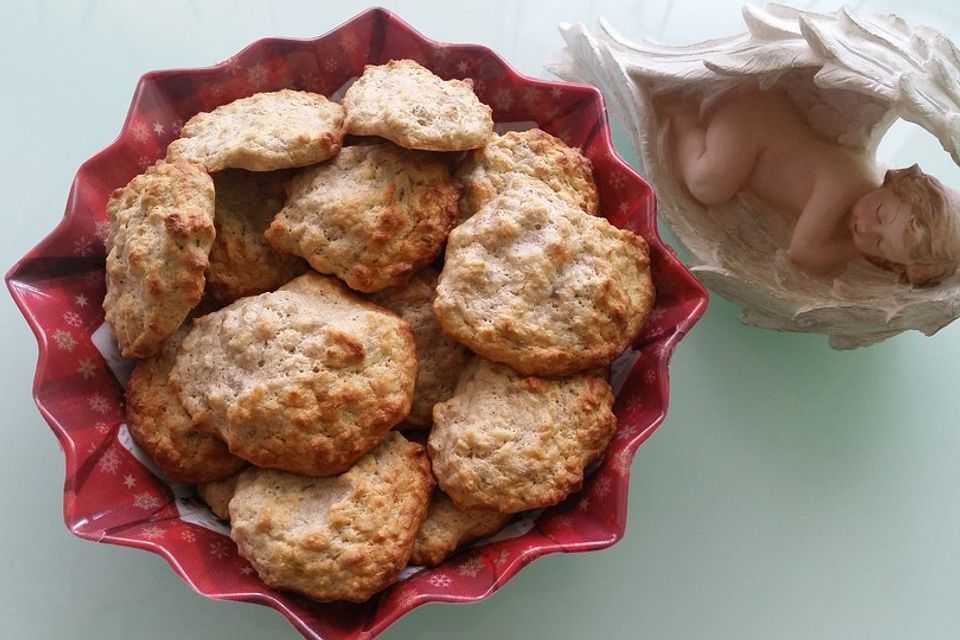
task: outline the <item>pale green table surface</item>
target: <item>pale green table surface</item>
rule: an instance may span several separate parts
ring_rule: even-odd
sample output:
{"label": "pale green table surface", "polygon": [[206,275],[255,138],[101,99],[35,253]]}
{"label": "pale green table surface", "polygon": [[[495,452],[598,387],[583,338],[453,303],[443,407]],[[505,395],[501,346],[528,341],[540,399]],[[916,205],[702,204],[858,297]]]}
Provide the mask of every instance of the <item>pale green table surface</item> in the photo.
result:
{"label": "pale green table surface", "polygon": [[[822,337],[775,333],[741,326],[734,305],[712,296],[709,310],[673,359],[671,413],[653,437],[640,448],[633,466],[626,537],[607,552],[541,558],[482,604],[422,606],[391,627],[382,638],[759,638],[958,639],[960,629],[960,322],[930,338],[914,333],[857,352],[832,352]],[[318,36],[366,7],[360,2],[86,2],[0,3],[0,141],[0,188],[7,227],[0,236],[5,270],[59,221],[75,169],[117,135],[138,77],[150,69],[205,65],[221,60],[261,36]],[[193,593],[156,555],[74,539],[61,522],[63,456],[29,396],[36,353],[35,341],[7,295],[2,297],[6,357],[0,372],[5,414],[0,431],[0,480],[4,521],[0,528],[0,637],[14,639],[299,638],[282,616],[265,607],[209,601]],[[738,2],[512,2],[485,0],[469,2],[384,2],[417,28],[434,39],[487,44],[526,73],[544,76],[542,60],[561,46],[556,24],[607,17],[628,37],[652,36],[677,44],[742,31]],[[898,127],[881,148],[887,159],[918,162],[960,188],[960,174],[931,137],[915,127]],[[862,2],[863,9],[898,12],[912,20],[936,26],[960,43],[960,8],[953,2],[925,0],[906,3]],[[836,5],[811,1],[806,8],[831,11]],[[632,160],[625,139],[618,139],[623,154]]]}

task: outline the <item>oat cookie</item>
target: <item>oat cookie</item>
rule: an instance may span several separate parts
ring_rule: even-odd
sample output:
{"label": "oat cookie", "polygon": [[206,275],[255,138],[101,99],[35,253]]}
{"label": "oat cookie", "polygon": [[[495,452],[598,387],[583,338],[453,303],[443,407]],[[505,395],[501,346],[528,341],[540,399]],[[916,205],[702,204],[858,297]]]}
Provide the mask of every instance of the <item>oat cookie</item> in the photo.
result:
{"label": "oat cookie", "polygon": [[428,449],[437,482],[459,509],[481,508],[510,513],[553,505],[581,487],[585,467],[603,453],[617,425],[612,409],[614,398],[608,383],[601,376],[583,375],[554,379],[520,375],[508,367],[477,358],[465,369],[452,399],[434,406],[434,426],[428,441]]}
{"label": "oat cookie", "polygon": [[150,457],[169,480],[190,483],[206,482],[221,479],[239,470],[246,463],[229,453],[226,445],[218,438],[199,431],[194,428],[176,393],[168,384],[169,374],[174,362],[177,348],[188,331],[184,326],[168,340],[159,354],[138,362],[132,371],[126,391],[126,416],[128,428],[134,440]]}
{"label": "oat cookie", "polygon": [[264,171],[305,166],[326,160],[338,152],[342,143],[344,112],[342,107],[319,94],[285,89],[275,92],[259,93],[193,116],[182,128],[179,138],[170,143],[167,150],[167,160],[185,159],[200,162],[211,172],[229,168]]}
{"label": "oat cookie", "polygon": [[385,289],[370,296],[371,300],[391,310],[410,323],[414,333],[419,363],[419,368],[410,415],[406,419],[405,427],[427,427],[431,424],[433,404],[450,398],[461,372],[471,357],[470,352],[462,345],[445,334],[433,314],[433,301],[435,297],[438,274],[432,267],[426,267],[415,274],[407,285]]}
{"label": "oat cookie", "polygon": [[238,546],[239,553],[253,565],[261,579],[270,586],[295,591],[319,601],[346,600],[361,603],[397,580],[410,556],[415,534],[426,513],[431,491],[434,483],[423,447],[406,441],[399,433],[392,433],[384,442],[340,476],[317,479],[278,471],[250,470],[242,475],[230,504],[231,536]]}
{"label": "oat cookie", "polygon": [[220,480],[198,484],[196,489],[199,496],[207,505],[216,517],[222,520],[230,521],[229,503],[233,496],[241,473],[239,472]]}
{"label": "oat cookie", "polygon": [[179,351],[170,379],[196,426],[220,434],[233,453],[257,465],[315,476],[339,474],[383,439],[388,431],[409,413],[417,369],[414,336],[408,324],[390,312],[358,297],[335,279],[308,272],[275,292],[241,299],[219,311],[197,319]]}
{"label": "oat cookie", "polygon": [[438,254],[455,220],[459,186],[452,178],[446,162],[438,155],[402,149],[388,142],[346,147],[335,159],[301,173],[292,181],[288,201],[265,233],[266,239],[277,250],[305,257],[316,271],[337,275],[355,290],[369,292],[405,283],[414,270],[432,261]]}
{"label": "oat cookie", "polygon": [[221,304],[226,304],[240,298],[274,290],[304,272],[309,267],[301,257],[276,252],[265,241],[263,233],[285,202],[287,185],[293,176],[291,171],[257,172],[232,169],[213,174],[216,195],[215,219],[216,237],[210,253],[207,274],[207,290],[213,300]]}
{"label": "oat cookie", "polygon": [[345,130],[351,134],[380,136],[407,148],[434,151],[457,151],[477,148],[484,145],[493,131],[492,110],[476,98],[471,80],[443,80],[412,60],[393,60],[384,65],[377,66],[367,65],[362,76],[347,90],[342,103],[346,111]]}
{"label": "oat cookie", "polygon": [[421,525],[416,537],[410,562],[416,565],[437,566],[459,547],[480,538],[492,535],[498,531],[511,519],[511,515],[484,509],[472,509],[462,510],[453,505],[449,497],[440,490],[436,490],[431,501],[426,519]]}
{"label": "oat cookie", "polygon": [[549,186],[556,194],[573,205],[592,215],[598,212],[599,196],[593,177],[591,162],[576,149],[569,147],[561,140],[539,129],[511,131],[503,135],[496,135],[483,147],[472,152],[458,167],[457,176],[465,187],[459,205],[459,222],[465,221],[485,204],[504,191],[512,178],[518,175],[534,178]]}
{"label": "oat cookie", "polygon": [[124,357],[146,358],[158,352],[166,339],[174,333],[201,298],[204,286],[204,274],[214,236],[214,189],[212,180],[201,166],[190,162],[167,163],[161,161],[130,181],[128,185],[113,192],[107,204],[110,227],[106,243],[106,293],[103,308]]}
{"label": "oat cookie", "polygon": [[640,332],[655,298],[645,240],[626,230],[617,229],[602,217],[591,216],[565,202],[544,185],[532,180],[514,181],[512,187],[451,232],[433,309],[446,332],[475,352],[527,374],[564,375],[608,365]]}

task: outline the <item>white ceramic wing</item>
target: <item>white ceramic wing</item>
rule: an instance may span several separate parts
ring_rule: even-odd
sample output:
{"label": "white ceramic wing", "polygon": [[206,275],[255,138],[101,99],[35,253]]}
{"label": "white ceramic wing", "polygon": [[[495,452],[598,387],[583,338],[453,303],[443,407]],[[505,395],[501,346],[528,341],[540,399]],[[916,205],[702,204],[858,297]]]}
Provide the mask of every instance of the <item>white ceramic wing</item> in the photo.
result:
{"label": "white ceramic wing", "polygon": [[956,276],[933,288],[920,289],[897,283],[895,276],[859,260],[833,281],[810,277],[794,267],[783,255],[792,229],[777,215],[758,215],[759,204],[743,198],[719,207],[706,207],[688,195],[673,170],[668,132],[658,121],[653,99],[666,92],[690,92],[707,105],[730,89],[747,82],[786,87],[794,103],[812,126],[837,142],[874,151],[883,134],[897,117],[916,123],[935,135],[956,163],[960,164],[960,55],[946,37],[930,28],[911,26],[898,17],[856,14],[844,8],[828,15],[805,12],[776,4],[762,9],[746,6],[743,14],[748,30],[738,35],[685,46],[669,46],[647,41],[629,43],[602,20],[595,37],[582,25],[560,25],[566,48],[547,68],[563,78],[593,83],[602,90],[613,113],[624,123],[644,173],[657,189],[659,209],[682,245],[691,253],[694,271],[714,290],[743,306],[743,322],[768,329],[825,333],[835,348],[850,348],[874,343],[911,328],[930,335],[957,317],[960,306],[960,280]]}

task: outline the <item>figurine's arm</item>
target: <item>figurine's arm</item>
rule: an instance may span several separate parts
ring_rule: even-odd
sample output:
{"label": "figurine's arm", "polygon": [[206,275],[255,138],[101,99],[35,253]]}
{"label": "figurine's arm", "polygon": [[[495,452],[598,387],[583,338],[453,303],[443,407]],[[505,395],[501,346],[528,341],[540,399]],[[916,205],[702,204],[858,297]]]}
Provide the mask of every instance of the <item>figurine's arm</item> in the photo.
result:
{"label": "figurine's arm", "polygon": [[841,231],[846,223],[850,205],[847,199],[829,189],[821,188],[814,189],[794,228],[787,253],[791,261],[804,270],[815,275],[825,276],[834,275],[840,271],[845,264],[859,256],[859,252]]}

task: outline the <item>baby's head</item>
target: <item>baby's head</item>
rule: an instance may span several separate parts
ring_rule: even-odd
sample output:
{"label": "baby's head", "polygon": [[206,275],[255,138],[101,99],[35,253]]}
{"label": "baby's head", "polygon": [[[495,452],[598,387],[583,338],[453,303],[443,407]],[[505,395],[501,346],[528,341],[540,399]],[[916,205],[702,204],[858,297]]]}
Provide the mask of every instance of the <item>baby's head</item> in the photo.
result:
{"label": "baby's head", "polygon": [[956,197],[936,179],[923,173],[916,164],[906,169],[887,171],[881,188],[866,195],[854,206],[851,224],[855,243],[868,260],[879,266],[898,272],[902,280],[915,285],[932,285],[956,272],[960,259],[960,213],[957,209]]}

